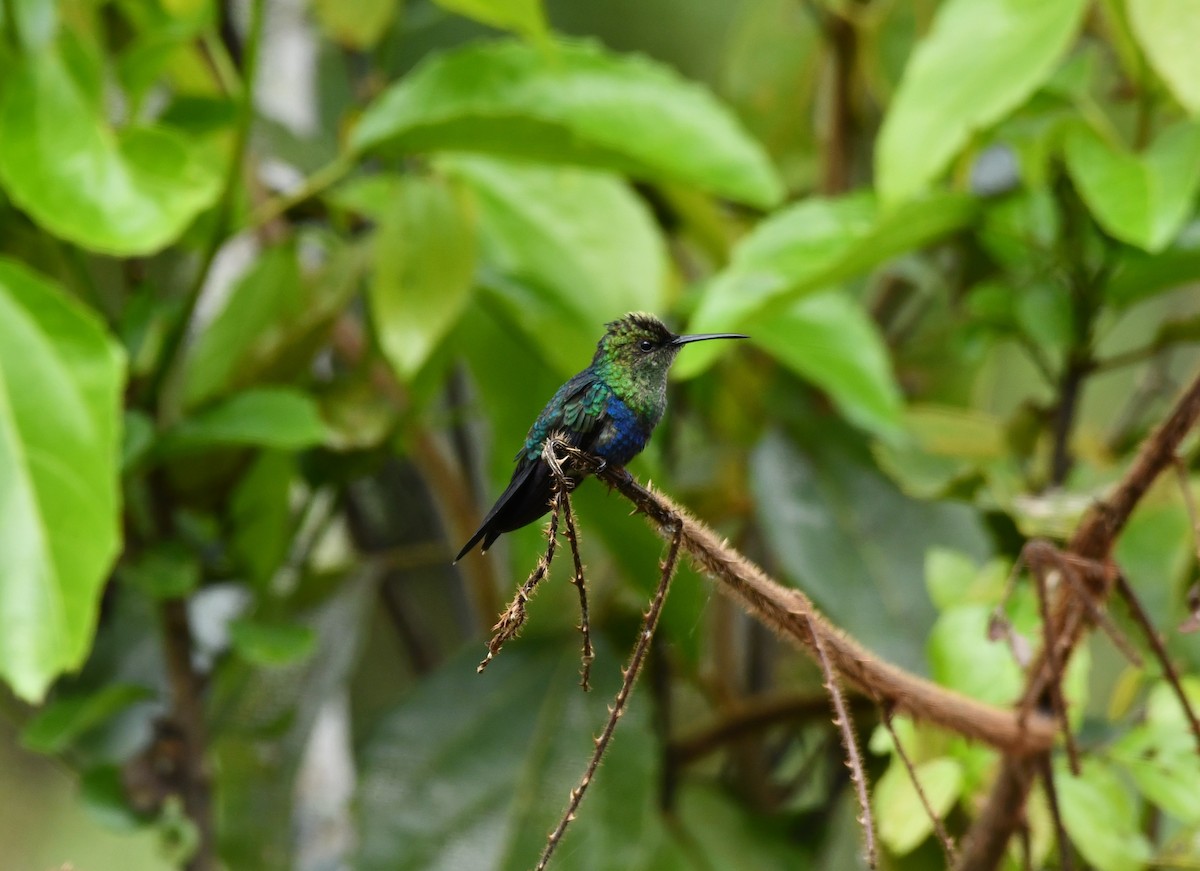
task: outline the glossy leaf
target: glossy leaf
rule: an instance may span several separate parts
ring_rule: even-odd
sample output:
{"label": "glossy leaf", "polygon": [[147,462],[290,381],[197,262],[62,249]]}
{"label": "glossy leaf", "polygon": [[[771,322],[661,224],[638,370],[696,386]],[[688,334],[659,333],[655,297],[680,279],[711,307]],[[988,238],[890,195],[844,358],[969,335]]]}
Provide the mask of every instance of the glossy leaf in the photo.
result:
{"label": "glossy leaf", "polygon": [[1115,237],[1152,252],[1160,251],[1173,240],[1188,217],[1200,180],[1200,122],[1176,125],[1161,132],[1148,149],[1139,155],[1128,153],[1109,144],[1090,128],[1077,126],[1066,139],[1066,155],[1068,169],[1081,195],[1098,222]]}
{"label": "glossy leaf", "polygon": [[[915,201],[891,213],[881,213],[872,194],[858,193],[834,199],[811,198],[773,214],[737,245],[729,266],[705,288],[688,332],[732,331],[748,324],[754,318],[775,317],[801,297],[865,273],[890,258],[923,247],[967,225],[976,213],[977,203],[970,197],[946,194]],[[680,378],[696,374],[708,366],[722,350],[701,345],[682,356],[673,369]]]}
{"label": "glossy leaf", "polygon": [[120,407],[125,371],[123,353],[96,318],[47,281],[10,261],[0,260],[0,674],[22,699],[37,701],[58,673],[80,666],[91,644],[100,592],[120,543],[119,507]]}
{"label": "glossy leaf", "polygon": [[901,432],[902,397],[893,375],[887,348],[875,324],[857,302],[840,293],[825,293],[802,299],[788,310],[770,318],[756,321],[751,328],[753,341],[798,374],[825,390],[849,420],[880,435],[894,437]]}
{"label": "glossy leaf", "polygon": [[547,34],[547,28],[541,0],[434,0],[438,5],[448,10],[496,28],[512,31],[525,36],[543,40]]}
{"label": "glossy leaf", "polygon": [[564,377],[573,374],[587,364],[606,323],[632,310],[660,311],[665,301],[667,261],[664,243],[647,208],[621,181],[609,175],[570,168],[544,168],[492,159],[463,157],[444,162],[447,169],[471,188],[479,204],[485,263],[503,279],[488,282],[489,291],[501,300],[515,324],[555,363]]}
{"label": "glossy leaf", "polygon": [[179,237],[196,216],[215,202],[220,188],[220,167],[183,136],[164,127],[130,127],[116,132],[108,126],[96,104],[82,91],[62,57],[54,50],[45,50],[7,64],[0,109],[0,182],[14,202],[47,230],[85,248],[117,255],[149,254],[160,249]]}
{"label": "glossy leaf", "polygon": [[751,485],[765,538],[788,581],[805,590],[830,617],[857,637],[871,639],[881,656],[910,668],[923,669],[925,640],[935,614],[924,592],[924,564],[928,548],[951,546],[982,562],[988,547],[980,521],[970,508],[949,503],[918,502],[907,497],[844,446],[845,436],[827,425],[821,436],[810,439],[803,453],[779,433],[768,434],[751,457]]}
{"label": "glossy leaf", "polygon": [[995,123],[1021,104],[1046,80],[1077,34],[1086,4],[1085,0],[1059,0],[1050,4],[1034,0],[950,0],[938,7],[931,30],[917,45],[886,115],[876,147],[875,162],[877,185],[882,200],[890,206],[913,197],[938,177],[975,132]]}
{"label": "glossy leaf", "polygon": [[474,215],[466,197],[443,181],[413,177],[401,180],[375,234],[373,249],[373,272],[368,294],[373,326],[384,354],[402,381],[411,379],[457,319],[467,302],[474,281],[477,253],[477,244]]}
{"label": "glossy leaf", "polygon": [[782,196],[781,183],[761,148],[710,93],[647,58],[614,55],[592,43],[562,42],[547,53],[519,42],[492,42],[465,46],[429,61],[389,89],[366,110],[350,141],[355,150],[407,153],[449,150],[483,152],[538,160],[603,167],[650,180],[688,184],[737,201],[763,207],[775,204]]}
{"label": "glossy leaf", "polygon": [[242,446],[270,447],[286,450],[300,450],[320,443],[326,438],[326,431],[313,398],[292,388],[263,388],[244,391],[187,418],[163,435],[158,444],[158,452],[164,456],[177,456],[221,447]]}
{"label": "glossy leaf", "polygon": [[[548,832],[561,813],[567,792],[582,773],[593,744],[589,737],[601,728],[618,674],[612,648],[600,645],[590,694],[578,691],[578,645],[564,638],[560,654],[534,649],[527,638],[510,644],[481,676],[474,673],[478,654],[474,648],[448,662],[399,705],[386,713],[364,744],[358,802],[361,846],[356,868],[394,871],[474,868],[527,869],[535,863]],[[641,690],[634,694],[605,760],[557,857],[556,866],[565,869],[625,869],[642,867],[662,834],[654,822],[655,747]]]}
{"label": "glossy leaf", "polygon": [[1151,65],[1171,90],[1178,101],[1194,115],[1200,113],[1200,53],[1196,50],[1200,42],[1200,9],[1190,0],[1135,0],[1127,4],[1129,20],[1133,32]]}

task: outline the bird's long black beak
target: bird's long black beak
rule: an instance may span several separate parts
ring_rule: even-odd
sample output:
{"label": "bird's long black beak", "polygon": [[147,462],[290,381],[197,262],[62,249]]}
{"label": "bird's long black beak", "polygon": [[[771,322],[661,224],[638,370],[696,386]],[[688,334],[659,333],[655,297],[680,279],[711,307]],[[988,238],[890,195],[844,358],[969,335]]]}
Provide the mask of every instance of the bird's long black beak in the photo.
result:
{"label": "bird's long black beak", "polygon": [[677,346],[695,342],[716,339],[744,339],[750,337],[744,334],[726,333],[715,333],[711,334],[698,334],[679,336],[672,340],[671,344]]}

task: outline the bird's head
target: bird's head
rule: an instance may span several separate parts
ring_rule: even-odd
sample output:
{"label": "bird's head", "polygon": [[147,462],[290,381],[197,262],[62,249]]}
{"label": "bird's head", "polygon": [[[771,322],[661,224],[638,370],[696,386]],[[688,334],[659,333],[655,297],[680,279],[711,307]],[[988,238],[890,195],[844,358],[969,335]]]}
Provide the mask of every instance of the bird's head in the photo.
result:
{"label": "bird's head", "polygon": [[746,338],[746,335],[729,333],[690,335],[679,336],[673,333],[656,316],[635,311],[609,323],[605,334],[598,344],[593,365],[601,365],[610,370],[636,375],[639,381],[658,380],[665,384],[667,371],[682,347],[691,342],[722,338]]}

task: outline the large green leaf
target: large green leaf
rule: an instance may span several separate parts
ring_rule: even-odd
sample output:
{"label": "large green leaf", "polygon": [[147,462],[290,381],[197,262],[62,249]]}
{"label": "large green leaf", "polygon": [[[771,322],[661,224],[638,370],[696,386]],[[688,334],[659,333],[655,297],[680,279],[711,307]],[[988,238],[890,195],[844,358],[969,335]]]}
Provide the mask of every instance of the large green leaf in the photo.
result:
{"label": "large green leaf", "polygon": [[981,562],[989,547],[982,525],[974,510],[959,504],[915,501],[871,468],[864,454],[848,447],[846,432],[823,420],[806,440],[803,451],[777,431],[767,435],[751,457],[751,485],[760,522],[773,559],[787,580],[806,591],[832,619],[879,652],[885,658],[909,668],[923,669],[925,640],[935,615],[924,588],[926,552],[934,546],[950,546]]}
{"label": "large green leaf", "polygon": [[[594,689],[586,694],[579,690],[577,638],[562,639],[558,650],[520,640],[511,643],[483,674],[475,674],[479,651],[473,648],[449,661],[399,706],[386,713],[364,745],[358,803],[362,847],[355,867],[365,870],[524,869],[532,867],[592,749],[591,735],[600,732],[619,673],[613,649],[601,644],[593,671]],[[554,863],[560,869],[640,869],[661,837],[654,807],[656,751],[644,695],[635,692],[606,758]]]}
{"label": "large green leaf", "polygon": [[[867,271],[885,260],[924,246],[965,226],[977,214],[977,201],[965,195],[941,194],[919,200],[887,213],[881,213],[873,196],[865,192],[832,199],[813,197],[772,215],[739,243],[727,269],[705,288],[688,332],[727,331],[746,325],[752,317],[774,316],[793,304],[798,297],[821,290]],[[704,370],[722,350],[701,345],[682,356],[674,368],[677,375],[685,378]]]}
{"label": "large green leaf", "polygon": [[931,31],[917,46],[885,118],[875,156],[877,187],[884,202],[893,205],[925,189],[945,168],[974,132],[994,123],[1022,103],[1048,77],[1076,34],[1087,3],[1083,0],[950,0],[939,7]]}
{"label": "large green leaf", "polygon": [[463,310],[473,284],[478,253],[474,215],[465,197],[442,180],[408,177],[401,180],[374,236],[373,273],[368,295],[374,329],[384,354],[401,379],[411,380]]}
{"label": "large green leaf", "polygon": [[962,787],[963,772],[959,761],[949,757],[941,757],[916,763],[914,774],[910,774],[908,767],[898,759],[894,759],[876,785],[872,797],[876,815],[880,840],[895,854],[904,855],[911,852],[933,832],[933,823],[913,782],[913,775],[919,780],[925,799],[939,818],[943,818],[955,804]]}
{"label": "large green leaf", "polygon": [[163,435],[156,448],[162,456],[177,456],[224,447],[247,446],[276,448],[284,450],[300,450],[321,443],[328,434],[313,397],[292,388],[260,388],[241,392],[186,418]]}
{"label": "large green leaf", "polygon": [[1126,5],[1132,30],[1153,67],[1166,83],[1180,103],[1193,114],[1200,114],[1200,52],[1196,51],[1200,43],[1200,7],[1192,0],[1133,0]]}
{"label": "large green leaf", "polygon": [[91,645],[100,591],[120,543],[120,493],[118,482],[120,447],[120,410],[125,368],[124,355],[96,318],[40,277],[11,262],[0,260],[0,674],[23,699],[38,700],[58,673],[79,666]]}
{"label": "large green leaf", "polygon": [[[83,91],[65,60],[52,48],[7,64],[0,101],[0,181],[14,202],[49,231],[86,248],[118,255],[150,254],[175,240],[201,211],[214,203],[220,190],[220,168],[182,135],[161,127],[130,127],[116,132],[109,127],[94,99]],[[79,74],[101,77],[100,69]]]}
{"label": "large green leaf", "polygon": [[647,208],[620,180],[605,174],[570,168],[545,168],[493,159],[461,157],[444,161],[445,168],[472,188],[480,205],[485,262],[505,280],[489,282],[489,289],[501,300],[514,323],[530,340],[537,343],[565,377],[583,368],[602,333],[604,324],[631,310],[658,310],[664,305],[667,264],[664,243]]}
{"label": "large green leaf", "polygon": [[596,166],[624,172],[644,179],[681,182],[751,205],[767,207],[781,200],[782,186],[764,151],[710,93],[647,58],[614,55],[593,43],[561,42],[545,52],[523,43],[503,41],[468,45],[427,62],[391,88],[366,110],[350,141],[356,151],[384,150],[399,153],[447,150],[485,152],[537,160]]}
{"label": "large green leaf", "polygon": [[1067,167],[1081,195],[1101,226],[1115,237],[1152,252],[1161,250],[1172,241],[1190,214],[1193,200],[1200,183],[1200,121],[1173,126],[1161,132],[1149,148],[1137,156],[1110,144],[1088,127],[1075,127],[1066,140]]}
{"label": "large green leaf", "polygon": [[787,310],[775,316],[756,320],[750,328],[754,342],[767,350],[790,369],[824,389],[850,420],[881,435],[896,436],[902,429],[902,396],[894,378],[887,348],[874,323],[860,305],[845,294],[833,292],[803,298]]}
{"label": "large green leaf", "polygon": [[1152,855],[1151,847],[1138,825],[1139,816],[1133,795],[1108,764],[1100,759],[1086,759],[1079,777],[1070,775],[1063,766],[1056,766],[1055,781],[1063,822],[1072,841],[1089,863],[1102,871],[1141,871]]}

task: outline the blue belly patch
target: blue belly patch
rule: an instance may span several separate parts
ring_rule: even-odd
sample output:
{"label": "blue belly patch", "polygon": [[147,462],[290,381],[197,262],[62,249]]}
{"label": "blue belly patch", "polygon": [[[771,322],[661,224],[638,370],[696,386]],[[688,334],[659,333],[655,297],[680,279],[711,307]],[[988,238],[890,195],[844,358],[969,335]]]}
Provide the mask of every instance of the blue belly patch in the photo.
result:
{"label": "blue belly patch", "polygon": [[621,466],[626,464],[644,448],[649,435],[644,426],[637,416],[622,400],[614,396],[609,399],[605,409],[605,421],[593,449],[593,453],[610,463]]}

